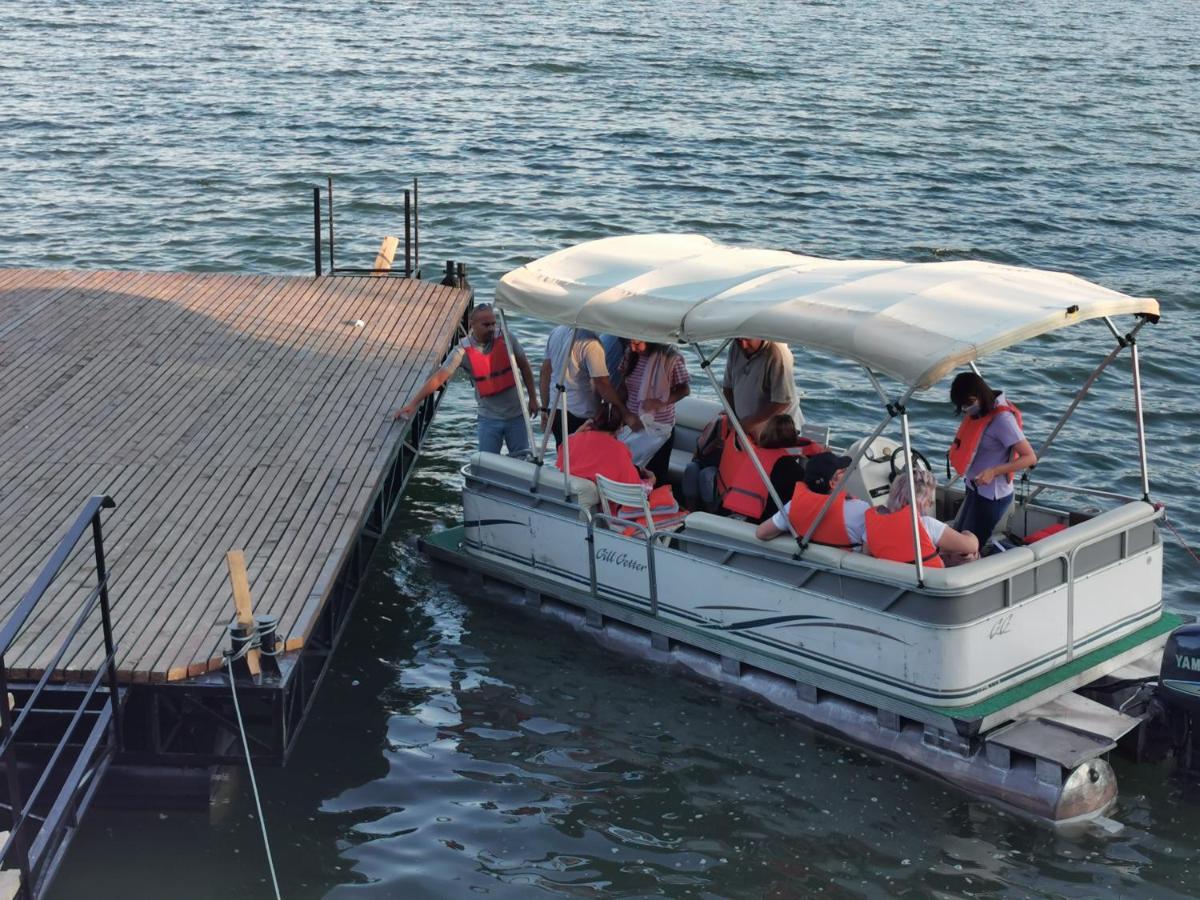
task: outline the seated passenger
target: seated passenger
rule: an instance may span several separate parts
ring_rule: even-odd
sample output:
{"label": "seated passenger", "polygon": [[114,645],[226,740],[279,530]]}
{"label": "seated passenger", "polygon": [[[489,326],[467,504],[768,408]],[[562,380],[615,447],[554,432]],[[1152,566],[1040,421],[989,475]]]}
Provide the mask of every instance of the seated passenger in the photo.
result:
{"label": "seated passenger", "polygon": [[[829,496],[841,484],[852,458],[825,451],[807,459],[803,482],[795,485],[790,501],[785,504],[784,509],[759,525],[755,536],[761,540],[769,540],[788,532],[789,520],[798,537],[803,537],[816,519]],[[850,497],[843,492],[833,503],[822,518],[810,538],[810,542],[847,549],[857,549],[865,540],[865,516],[870,507],[865,501]]]}
{"label": "seated passenger", "polygon": [[726,442],[732,442],[734,433],[725,416],[722,412],[709,422],[699,434],[692,459],[685,468],[682,478],[683,499],[687,508],[715,513],[719,510],[720,498],[717,487],[719,467],[724,456]]}
{"label": "seated passenger", "polygon": [[[648,502],[656,523],[679,520],[679,508],[668,483],[655,488],[654,475],[635,466],[629,448],[617,438],[615,432],[622,427],[622,416],[618,410],[606,403],[601,403],[595,416],[577,431],[568,435],[565,450],[557,455],[556,467],[563,471],[565,459],[569,459],[570,475],[594,481],[597,475],[626,484],[642,484],[648,496]],[[617,514],[638,521],[641,509],[623,508]]]}
{"label": "seated passenger", "polygon": [[[781,414],[771,417],[764,426],[754,450],[775,491],[781,499],[791,497],[796,485],[802,481],[805,469],[805,458],[823,452],[824,447],[798,435],[794,421],[789,415]],[[777,510],[774,499],[763,483],[758,469],[748,455],[744,455],[731,483],[721,498],[723,510],[757,523],[774,514]]]}
{"label": "seated passenger", "polygon": [[[917,497],[919,539],[922,558],[926,566],[937,568],[958,564],[978,558],[979,541],[972,532],[960,532],[936,519],[932,514],[936,498],[937,482],[933,472],[915,467],[913,476]],[[907,471],[901,471],[893,480],[885,509],[867,511],[864,551],[877,558],[906,563],[914,563],[914,544],[910,509],[911,501]]]}

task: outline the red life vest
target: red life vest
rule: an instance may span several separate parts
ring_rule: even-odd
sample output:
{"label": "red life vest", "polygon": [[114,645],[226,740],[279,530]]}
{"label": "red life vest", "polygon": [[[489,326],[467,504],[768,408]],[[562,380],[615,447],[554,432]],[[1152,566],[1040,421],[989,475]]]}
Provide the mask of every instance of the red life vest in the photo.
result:
{"label": "red life vest", "polygon": [[717,496],[721,497],[732,485],[745,459],[745,450],[733,427],[729,424],[727,416],[721,415],[720,420],[720,425],[723,448],[718,470],[716,486]]}
{"label": "red life vest", "polygon": [[[654,488],[649,495],[647,500],[656,530],[666,530],[683,523],[685,516],[675,499],[670,485],[665,484]],[[645,526],[646,520],[643,511],[637,507],[622,506],[615,513],[619,517]],[[639,530],[631,527],[623,531],[624,536],[633,536],[639,534]]]}
{"label": "red life vest", "polygon": [[[851,540],[845,522],[845,503],[849,498],[843,493],[830,507],[810,538],[813,543],[848,549],[855,546]],[[803,482],[795,485],[788,511],[788,518],[797,534],[803,537],[828,498],[828,494],[820,494],[810,490]]]}
{"label": "red life vest", "polygon": [[[892,514],[876,508],[868,509],[865,515],[867,548],[871,557],[904,563],[914,563],[911,504]],[[917,522],[921,556],[925,565],[931,568],[943,568],[944,564],[938,554],[937,549],[919,517]]]}
{"label": "red life vest", "polygon": [[485,354],[474,346],[469,340],[465,349],[476,388],[481,396],[492,396],[514,387],[516,382],[503,337],[498,335],[493,340],[491,352]]}
{"label": "red life vest", "polygon": [[[641,484],[641,476],[633,461],[629,448],[611,433],[594,430],[574,432],[567,437],[571,475],[594,481],[597,474],[624,484]],[[647,499],[656,528],[661,530],[683,522],[683,516],[669,484],[655,487]],[[613,512],[617,517],[645,525],[645,518],[641,507],[617,506]],[[560,454],[555,465],[562,471],[565,454]],[[636,534],[637,529],[629,528],[623,532],[628,536]]]}
{"label": "red life vest", "polygon": [[[1023,421],[1021,413],[1015,405],[1004,400],[1003,404],[997,404],[990,413],[977,417],[968,415],[963,417],[956,434],[947,454],[949,463],[960,475],[965,476],[974,459],[987,427],[995,417],[1004,412],[1013,413],[1019,428],[1023,428]],[[1006,477],[1010,484],[1013,480],[1013,473],[1007,473]]]}
{"label": "red life vest", "polygon": [[594,480],[597,474],[618,482],[630,484],[640,482],[640,474],[634,464],[628,446],[616,438],[612,433],[595,430],[573,432],[567,439],[568,445],[565,452],[560,452],[555,465],[562,471],[565,457],[569,456],[571,476]]}
{"label": "red life vest", "polygon": [[[722,506],[727,511],[756,521],[763,516],[770,495],[749,455],[742,453],[740,465],[722,498]],[[766,449],[754,446],[754,450],[769,478],[776,462],[783,458],[814,455],[813,447],[824,449],[813,442],[805,440],[804,446]]]}

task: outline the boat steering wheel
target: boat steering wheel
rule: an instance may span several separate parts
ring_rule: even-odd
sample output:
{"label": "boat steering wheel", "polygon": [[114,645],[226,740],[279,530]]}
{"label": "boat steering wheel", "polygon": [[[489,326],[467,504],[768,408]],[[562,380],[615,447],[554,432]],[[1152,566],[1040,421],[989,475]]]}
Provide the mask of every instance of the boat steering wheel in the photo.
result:
{"label": "boat steering wheel", "polygon": [[[897,459],[904,450],[898,447],[890,456],[889,460],[890,464],[890,471],[889,482],[894,481],[902,468],[897,462]],[[928,471],[932,471],[932,468],[927,458],[919,451],[912,449],[912,455],[916,463]]]}

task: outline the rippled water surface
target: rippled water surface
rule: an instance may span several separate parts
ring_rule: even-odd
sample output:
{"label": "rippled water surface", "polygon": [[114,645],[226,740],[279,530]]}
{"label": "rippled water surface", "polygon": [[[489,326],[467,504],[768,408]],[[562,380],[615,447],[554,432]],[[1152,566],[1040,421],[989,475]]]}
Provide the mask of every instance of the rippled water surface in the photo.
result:
{"label": "rippled water surface", "polygon": [[[78,2],[55,7],[10,0],[0,6],[1,265],[308,272],[311,186],[338,175],[339,261],[367,265],[381,236],[402,228],[397,194],[411,175],[421,176],[423,259],[466,261],[482,296],[508,268],[587,238],[637,231],[697,231],[722,240],[840,257],[977,258],[1066,270],[1163,303],[1165,320],[1143,338],[1154,489],[1187,539],[1200,544],[1196,440],[1200,71],[1197,8],[1176,2],[776,2],[435,4]],[[412,548],[414,536],[457,518],[455,467],[474,430],[468,387],[457,383],[290,767],[260,777],[285,897],[635,896],[1187,896],[1197,893],[1198,792],[1156,770],[1119,765],[1121,835],[1061,838],[934,783],[815,736],[784,716],[604,652],[552,627],[518,618],[438,582]],[[56,897],[265,896],[265,869],[248,793],[239,783],[209,818],[171,811],[92,814],[56,885]],[[1022,404],[1033,436],[1043,435],[1109,342],[1100,325],[1036,341],[985,365]],[[1091,485],[1136,490],[1128,368],[1105,376],[1040,472],[1086,471]],[[867,428],[869,398],[854,369],[816,355],[797,358],[807,413],[851,440]],[[1166,596],[1175,608],[1196,611],[1195,566],[1174,542],[1168,543]],[[952,429],[940,391],[918,406],[917,442],[940,448]],[[545,332],[538,322],[518,323],[531,345]]]}

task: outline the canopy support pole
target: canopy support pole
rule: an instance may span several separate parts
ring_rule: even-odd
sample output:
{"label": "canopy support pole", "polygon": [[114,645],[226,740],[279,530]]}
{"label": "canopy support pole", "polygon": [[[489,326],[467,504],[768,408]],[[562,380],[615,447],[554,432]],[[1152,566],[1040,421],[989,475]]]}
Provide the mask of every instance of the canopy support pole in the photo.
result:
{"label": "canopy support pole", "polygon": [[886,405],[891,401],[887,394],[877,376],[865,364],[863,367],[871,383],[881,400]]}
{"label": "canopy support pole", "polygon": [[[533,430],[528,411],[528,399],[525,393],[522,374],[518,366],[514,346],[508,329],[504,312],[497,307],[496,311],[502,336],[504,340],[511,370],[514,375],[514,379],[519,399],[526,432],[529,449],[531,456],[535,441]],[[541,459],[535,460],[537,466],[541,467]]]}
{"label": "canopy support pole", "polygon": [[918,500],[915,488],[915,477],[908,416],[905,405],[901,404],[899,409],[906,463],[905,467],[910,494],[910,507],[914,555],[918,588],[923,588],[924,568],[924,562],[921,552],[919,513],[917,507]]}
{"label": "canopy support pole", "polygon": [[[1140,321],[1128,335],[1121,335],[1109,317],[1104,317],[1104,321],[1117,340],[1117,346],[1102,360],[1077,392],[1069,405],[1052,429],[1049,435],[1036,452],[1039,463],[1043,460],[1048,450],[1070,418],[1104,371],[1116,358],[1126,346],[1132,346],[1136,352],[1135,338],[1147,320]],[[1027,508],[1045,488],[1037,487],[1023,499],[1022,505]],[[1139,416],[1139,438],[1144,453],[1144,432],[1141,428],[1141,420]],[[1135,394],[1140,395],[1140,392],[1135,384]],[[1135,402],[1141,403],[1139,397],[1135,396]]]}
{"label": "canopy support pole", "polygon": [[844,491],[847,479],[855,470],[874,440],[879,437],[887,426],[904,407],[914,392],[916,387],[910,387],[897,402],[885,402],[886,416],[852,456],[846,475],[833,490],[819,510],[813,522],[801,539],[801,553],[806,549],[813,534],[834,502]]}
{"label": "canopy support pole", "polygon": [[[742,426],[729,403],[711,368],[712,359],[706,359],[698,343],[692,343],[693,347],[701,359],[701,365],[717,393],[719,399],[731,425],[747,450],[746,455],[753,465],[769,495],[775,503],[778,511],[784,510],[784,504],[774,487],[758,456],[753,450],[754,445],[749,440]],[[788,530],[799,544],[800,538],[790,520],[785,517]]]}
{"label": "canopy support pole", "polygon": [[1139,350],[1135,339],[1131,335],[1130,339],[1135,407],[1142,492],[1142,499],[1148,503],[1150,502],[1147,452],[1143,410],[1143,400],[1141,386]]}
{"label": "canopy support pole", "polygon": [[[535,462],[539,468],[543,465],[548,442],[552,429],[554,413],[561,397],[563,404],[562,418],[563,448],[565,454],[565,442],[567,425],[566,416],[566,394],[563,382],[578,329],[575,325],[572,330],[562,364],[555,380],[554,387],[555,393],[553,399],[547,407],[548,415],[547,427],[543,435],[538,453]],[[534,480],[531,486],[531,491],[536,492],[538,484],[538,472],[535,468]],[[565,496],[569,496],[570,491],[569,474],[565,483]],[[569,460],[564,459],[564,465],[569,466]]]}

